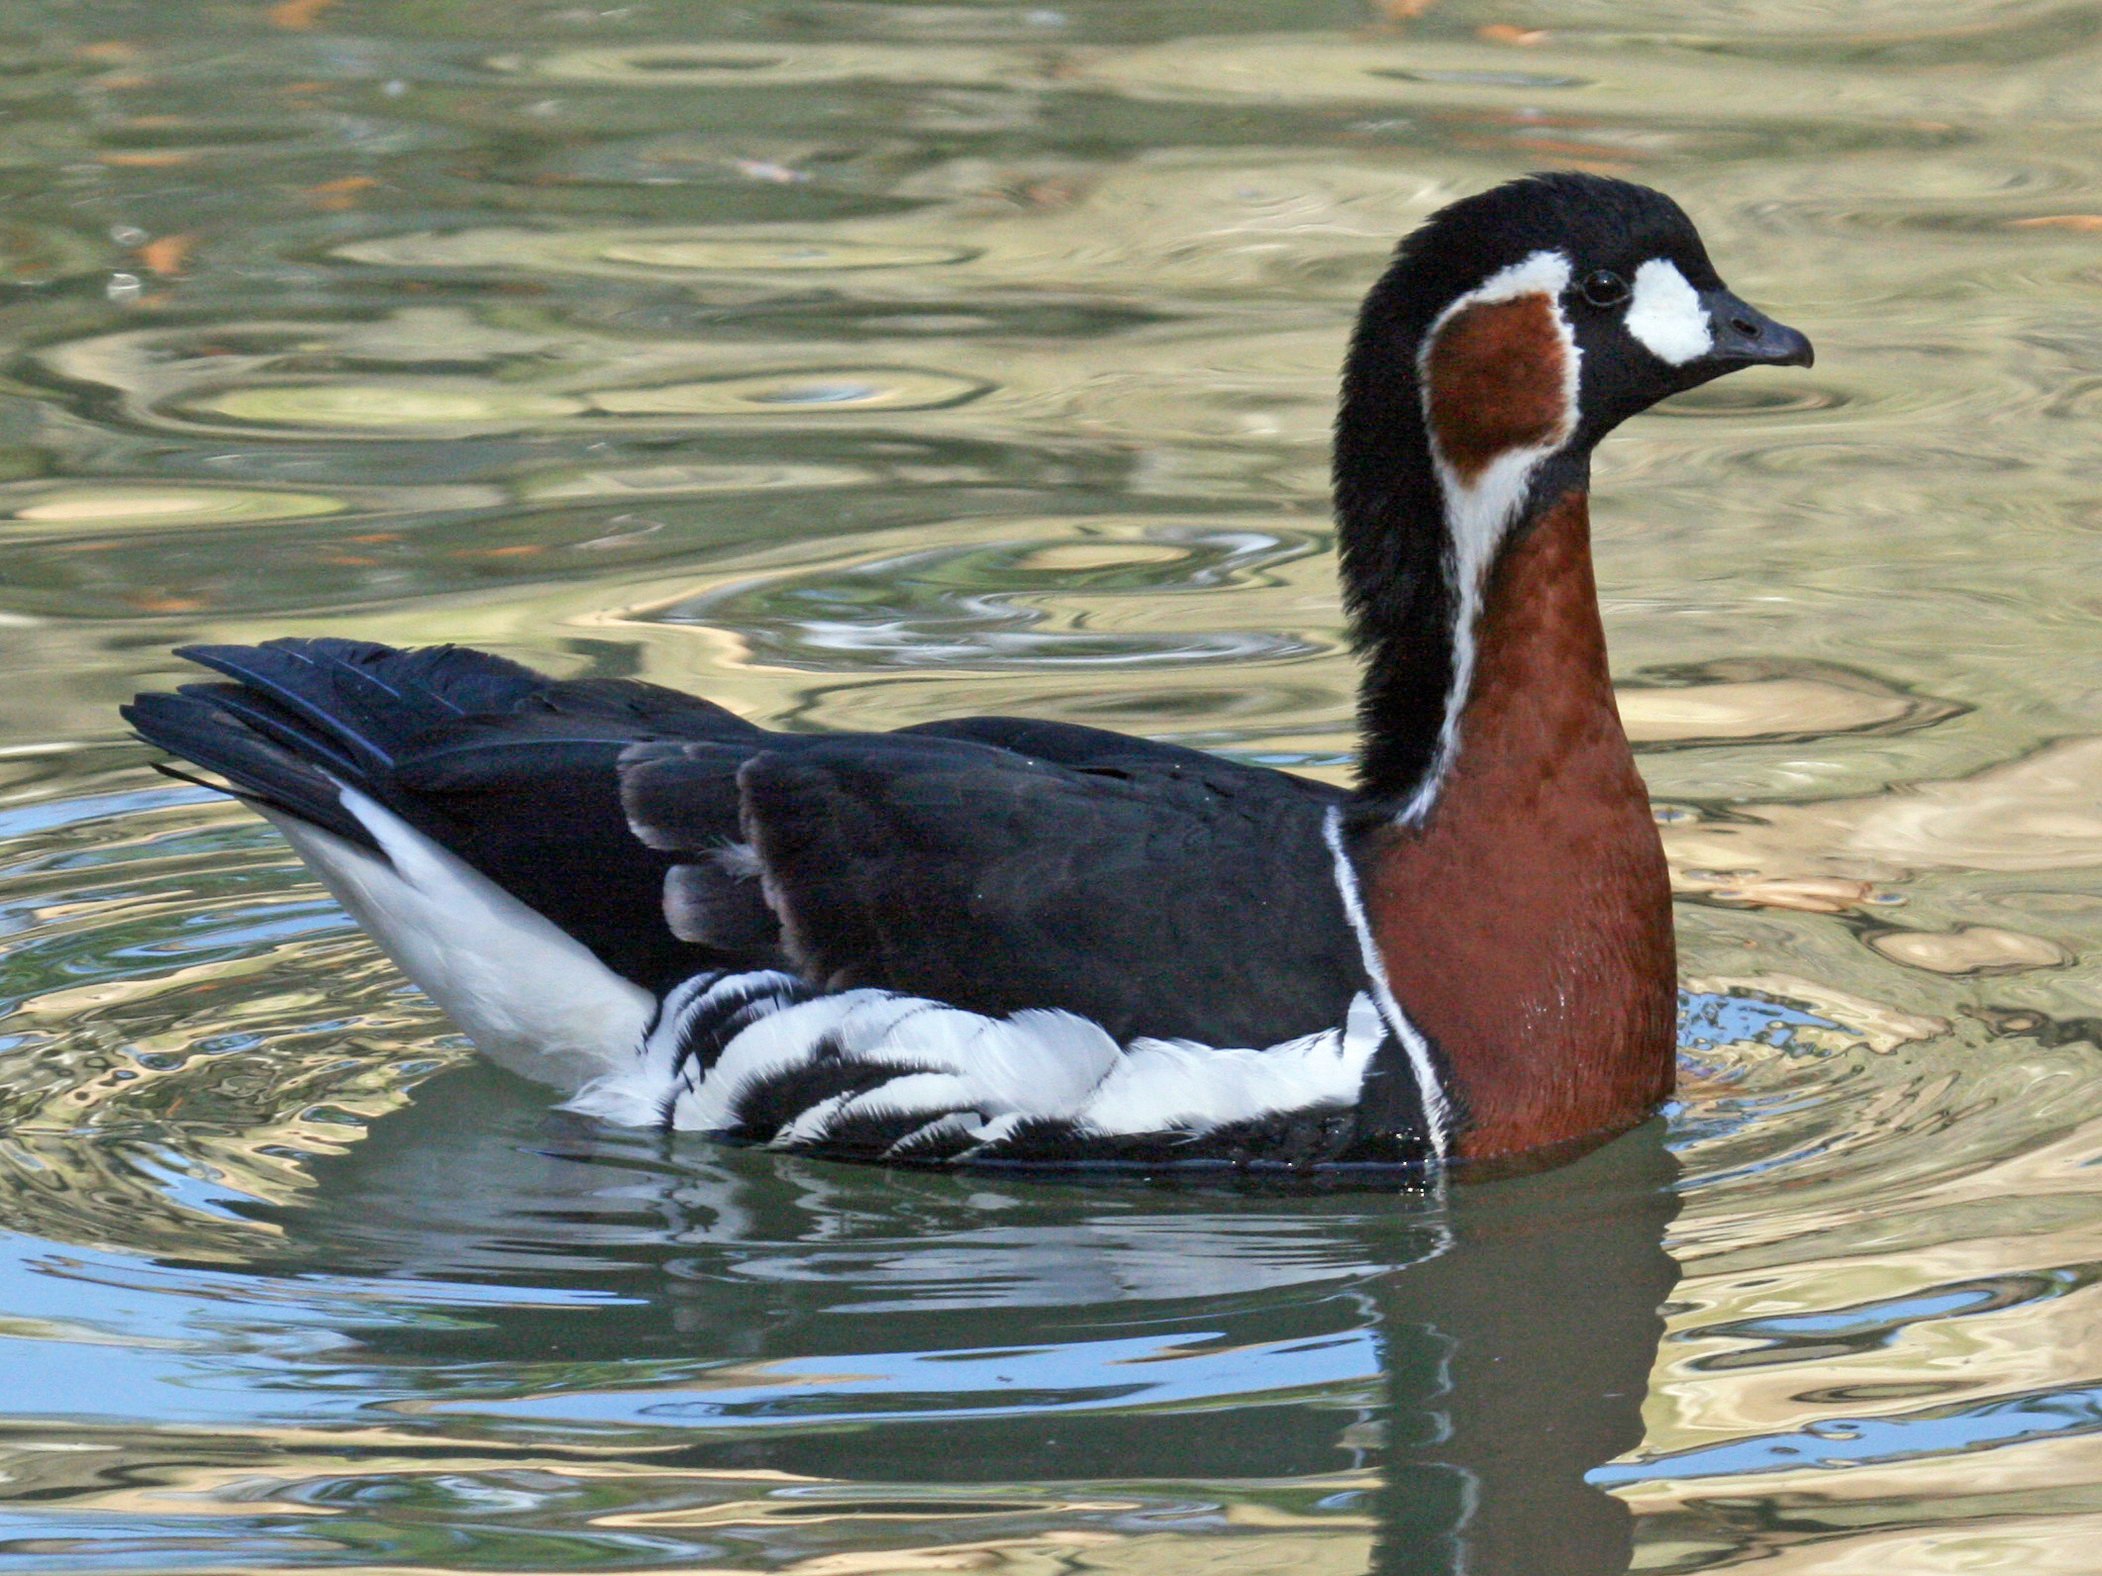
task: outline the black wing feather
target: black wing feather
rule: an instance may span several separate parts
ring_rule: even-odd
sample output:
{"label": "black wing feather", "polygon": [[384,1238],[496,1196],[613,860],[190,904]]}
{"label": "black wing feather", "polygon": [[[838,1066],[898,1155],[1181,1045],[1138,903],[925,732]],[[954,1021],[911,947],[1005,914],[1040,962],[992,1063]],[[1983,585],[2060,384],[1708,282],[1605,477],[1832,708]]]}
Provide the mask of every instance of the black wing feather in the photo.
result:
{"label": "black wing feather", "polygon": [[[620,793],[630,831],[644,845],[677,860],[665,878],[661,900],[665,924],[682,939],[755,960],[755,966],[785,967],[779,920],[766,899],[755,864],[732,854],[743,838],[737,777],[741,767],[755,755],[752,744],[736,739],[642,743],[631,746],[620,758]],[[796,736],[761,735],[769,747],[793,751],[807,741]]]}
{"label": "black wing feather", "polygon": [[946,720],[909,726],[897,732],[906,736],[929,736],[984,744],[1026,757],[1099,774],[1113,774],[1128,769],[1178,768],[1201,775],[1213,771],[1232,778],[1247,770],[1230,761],[1190,748],[1082,725],[1041,719],[992,716]]}
{"label": "black wing feather", "polygon": [[1340,1024],[1363,977],[1321,833],[1321,817],[1340,794],[1277,773],[1183,752],[1150,761],[1131,751],[1112,775],[1015,754],[985,743],[914,735],[821,738],[798,750],[758,754],[739,773],[745,832],[757,852],[790,956],[806,978],[829,987],[881,986],[992,1014],[1052,1006],[1091,1016],[1119,1040],[1147,1034],[1224,1045],[1261,1045]]}

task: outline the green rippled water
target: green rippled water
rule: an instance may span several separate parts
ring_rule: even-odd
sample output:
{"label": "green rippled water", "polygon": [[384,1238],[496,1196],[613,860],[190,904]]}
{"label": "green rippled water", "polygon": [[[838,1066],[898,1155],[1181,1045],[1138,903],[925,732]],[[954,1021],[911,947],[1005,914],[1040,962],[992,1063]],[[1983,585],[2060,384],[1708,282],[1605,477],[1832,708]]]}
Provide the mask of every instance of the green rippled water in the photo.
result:
{"label": "green rippled water", "polygon": [[[0,1573],[655,1571],[1130,1573],[2089,1572],[2102,1499],[2098,1072],[2102,935],[2102,26],[2093,7],[2032,0],[1767,4],[1468,0],[752,0],[737,6],[402,0],[0,3],[0,1256]],[[1347,769],[1353,675],[1334,598],[1324,480],[1336,367],[1354,303],[1395,237],[1444,199],[1533,167],[1576,165],[1663,184],[1692,210],[1735,287],[1816,338],[1819,364],[1703,389],[1614,437],[1598,457],[1599,569],[1622,696],[1674,862],[1687,986],[1681,1097],[1664,1120],[1570,1169],[1431,1199],[1073,1186],[871,1173],[585,1126],[474,1058],[252,817],[152,772],[113,707],[178,673],[169,646],[295,631],[478,642],[566,673],[630,674],[704,690],[773,726],[889,726],[982,709],[1102,723],[1329,775]]]}

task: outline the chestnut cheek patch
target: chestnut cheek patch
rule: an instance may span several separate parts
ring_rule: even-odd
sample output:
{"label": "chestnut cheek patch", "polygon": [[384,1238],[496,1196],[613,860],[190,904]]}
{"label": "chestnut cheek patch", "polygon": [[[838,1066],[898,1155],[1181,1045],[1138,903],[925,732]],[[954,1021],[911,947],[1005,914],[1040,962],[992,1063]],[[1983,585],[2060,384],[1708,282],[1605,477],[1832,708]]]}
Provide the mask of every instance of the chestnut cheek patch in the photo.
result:
{"label": "chestnut cheek patch", "polygon": [[1558,445],[1571,429],[1569,348],[1552,296],[1533,291],[1513,298],[1464,306],[1440,326],[1425,358],[1426,411],[1439,458],[1460,483],[1471,485],[1500,455]]}
{"label": "chestnut cheek patch", "polygon": [[1541,253],[1493,278],[1438,320],[1420,357],[1424,412],[1442,491],[1450,545],[1446,563],[1454,596],[1453,676],[1432,768],[1399,817],[1412,825],[1429,813],[1459,747],[1460,720],[1472,686],[1476,623],[1482,605],[1485,579],[1506,532],[1523,507],[1535,471],[1575,430],[1579,354],[1556,302],[1569,280],[1569,264],[1557,254]]}

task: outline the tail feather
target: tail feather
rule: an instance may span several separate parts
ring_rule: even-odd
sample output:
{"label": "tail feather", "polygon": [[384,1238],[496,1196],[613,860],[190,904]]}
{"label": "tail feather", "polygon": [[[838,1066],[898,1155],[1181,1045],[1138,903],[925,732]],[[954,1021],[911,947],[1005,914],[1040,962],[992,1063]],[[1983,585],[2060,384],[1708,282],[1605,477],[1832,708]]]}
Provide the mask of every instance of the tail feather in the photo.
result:
{"label": "tail feather", "polygon": [[374,847],[370,834],[343,806],[337,781],[251,725],[246,717],[218,697],[187,692],[147,693],[120,709],[124,718],[148,742],[226,777],[239,797],[311,823],[355,844]]}
{"label": "tail feather", "polygon": [[[609,697],[583,697],[604,719],[568,719],[526,704],[559,684],[502,659],[446,648],[410,652],[348,641],[280,640],[256,648],[211,646],[183,653],[226,679],[138,697],[123,713],[144,739],[226,778],[234,792],[268,816],[365,929],[488,1054],[516,1070],[571,1089],[627,1065],[654,1009],[654,983],[682,977],[709,956],[674,936],[658,912],[665,861],[633,840],[620,816],[615,761],[642,725],[620,725]],[[494,802],[461,802],[420,786],[401,768],[431,741],[482,744],[459,752],[457,785],[494,797]]]}
{"label": "tail feather", "polygon": [[342,774],[359,775],[361,760],[341,745],[335,737],[270,700],[234,682],[181,685],[179,693],[240,721],[261,737],[311,764],[324,766]]}
{"label": "tail feather", "polygon": [[[643,741],[682,737],[707,741],[729,759],[708,811],[719,831],[708,848],[733,840],[737,830],[734,770],[769,737],[724,707],[632,680],[555,680],[485,653],[450,647],[408,650],[338,639],[280,639],[255,647],[205,645],[182,652],[223,679],[141,698],[125,713],[145,739],[227,778],[236,793],[275,816],[311,862],[363,871],[337,856],[341,844],[390,862],[393,850],[353,801],[361,796],[575,940],[623,979],[657,990],[702,968],[774,961],[763,909],[741,888],[706,935],[687,935],[666,921],[664,881],[679,860],[637,838],[622,810],[618,765],[623,751]],[[301,823],[329,833],[335,842],[310,846],[295,835]],[[385,882],[359,875],[360,890],[393,891]]]}
{"label": "tail feather", "polygon": [[366,641],[285,638],[256,646],[192,646],[176,653],[232,680],[245,691],[250,705],[264,703],[303,725],[287,744],[321,745],[366,773],[389,769],[406,743],[435,725],[474,714],[509,711],[552,681],[504,658],[449,646],[403,651]]}

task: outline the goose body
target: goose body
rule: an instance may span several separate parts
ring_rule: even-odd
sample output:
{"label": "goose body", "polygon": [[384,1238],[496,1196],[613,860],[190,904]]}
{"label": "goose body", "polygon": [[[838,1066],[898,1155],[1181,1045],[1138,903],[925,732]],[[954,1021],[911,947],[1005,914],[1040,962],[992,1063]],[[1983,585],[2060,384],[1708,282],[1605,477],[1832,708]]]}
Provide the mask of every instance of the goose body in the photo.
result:
{"label": "goose body", "polygon": [[125,712],[142,737],[213,771],[275,823],[357,920],[484,1052],[602,1116],[835,1156],[897,1163],[1283,1167],[1424,1166],[1574,1148],[1640,1121],[1671,1087],[1676,967],[1663,856],[1612,696],[1591,565],[1586,500],[1589,449],[1626,415],[1741,365],[1809,362],[1809,344],[1725,291],[1686,216],[1660,193],[1600,177],[1556,175],[1519,181],[1447,207],[1408,239],[1364,306],[1345,372],[1335,477],[1345,597],[1366,662],[1359,779],[1353,791],[1114,732],[1022,718],[974,718],[872,734],[771,734],[707,701],[633,681],[555,681],[488,653],[308,638],[185,650],[220,680],[140,697]]}

